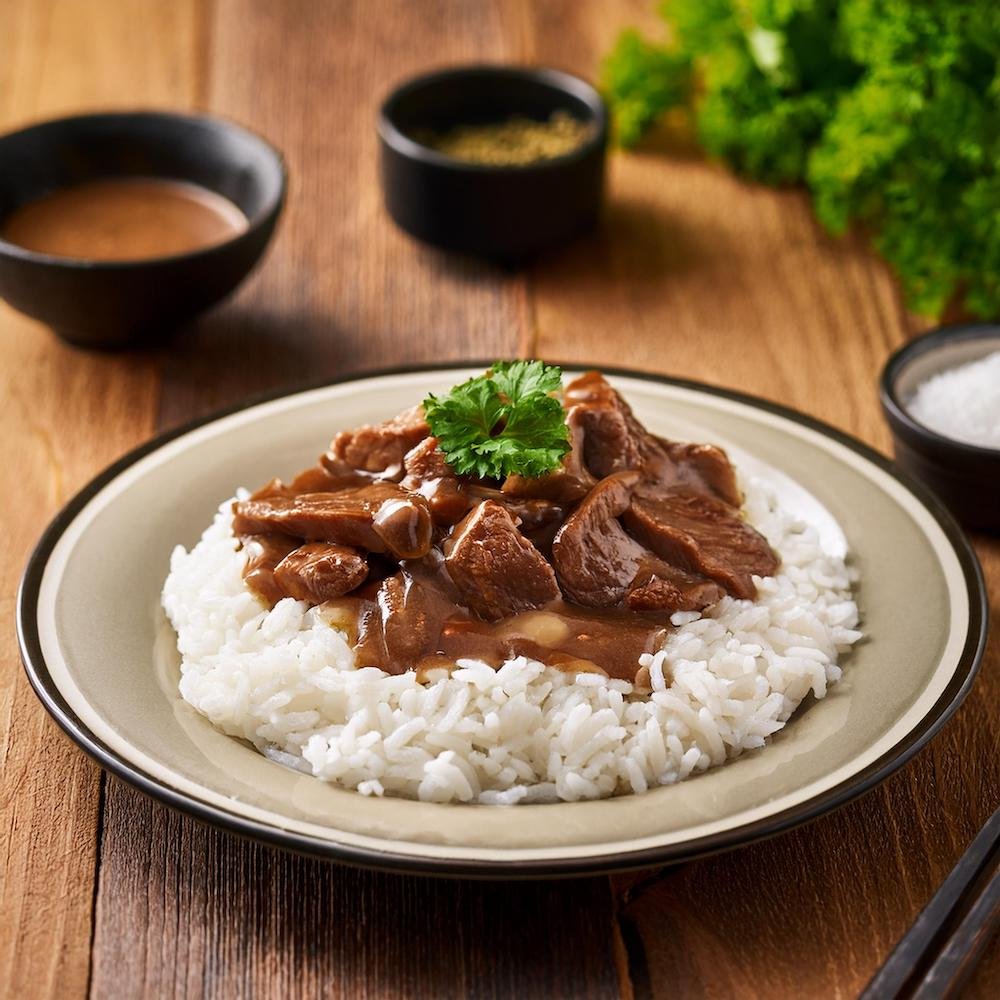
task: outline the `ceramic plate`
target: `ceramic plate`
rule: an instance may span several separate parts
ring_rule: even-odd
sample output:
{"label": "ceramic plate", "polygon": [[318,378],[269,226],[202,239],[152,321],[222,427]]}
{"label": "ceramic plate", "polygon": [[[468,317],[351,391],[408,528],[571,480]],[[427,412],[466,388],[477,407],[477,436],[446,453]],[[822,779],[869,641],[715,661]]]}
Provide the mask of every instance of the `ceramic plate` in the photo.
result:
{"label": "ceramic plate", "polygon": [[611,378],[651,430],[664,436],[723,444],[742,467],[765,472],[776,482],[782,500],[820,525],[825,545],[848,548],[861,577],[856,593],[867,639],[844,658],[845,676],[825,700],[805,705],[767,747],[687,781],[640,795],[587,802],[504,807],[434,804],[366,797],[286,769],[216,731],[177,695],[178,659],[158,598],[174,545],[191,546],[236,485],[252,486],[311,464],[336,430],[382,419],[483,369],[479,367],[395,372],[342,381],[249,404],[156,439],[113,465],[78,495],[51,524],[27,566],[19,597],[18,628],[26,670],[39,697],[63,729],[105,768],[172,806],[212,823],[283,846],[365,865],[424,872],[511,877],[593,872],[677,861],[775,834],[845,803],[896,770],[933,736],[965,697],[979,663],[986,635],[986,598],[976,558],[955,523],[923,489],[901,479],[886,460],[858,442],[787,409],[737,394],[687,382],[620,372]]}

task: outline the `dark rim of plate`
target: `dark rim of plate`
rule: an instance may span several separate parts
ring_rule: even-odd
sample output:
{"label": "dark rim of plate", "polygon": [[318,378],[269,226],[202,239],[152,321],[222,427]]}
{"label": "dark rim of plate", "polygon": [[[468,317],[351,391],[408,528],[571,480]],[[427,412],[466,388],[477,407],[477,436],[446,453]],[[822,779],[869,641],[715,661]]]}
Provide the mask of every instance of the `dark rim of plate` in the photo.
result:
{"label": "dark rim of plate", "polygon": [[[545,172],[581,160],[607,144],[608,124],[606,107],[598,91],[584,79],[561,70],[539,67],[519,67],[484,63],[451,67],[435,71],[409,79],[393,89],[384,100],[378,114],[378,133],[383,142],[404,157],[455,172],[501,175],[511,173]],[[594,125],[594,132],[578,147],[562,155],[524,164],[490,164],[466,161],[438,151],[410,137],[395,122],[395,104],[413,91],[434,83],[461,80],[470,76],[493,76],[499,79],[523,79],[533,81],[583,102],[588,108],[587,122]]]}
{"label": "dark rim of plate", "polygon": [[[149,795],[200,820],[277,847],[363,867],[414,874],[505,879],[580,876],[677,863],[758,841],[787,831],[841,806],[870,790],[912,758],[943,726],[968,694],[984,653],[988,623],[988,604],[982,572],[972,546],[949,513],[925,488],[898,470],[887,458],[849,435],[787,407],[739,392],[692,381],[627,369],[602,367],[604,372],[698,391],[759,408],[809,428],[847,447],[896,479],[925,506],[948,538],[960,562],[970,606],[969,628],[958,666],[942,695],[915,728],[880,758],[835,787],[775,815],[697,839],[633,851],[560,859],[493,861],[427,857],[340,844],[258,822],[195,799],[148,775],[112,750],[89,731],[64,700],[50,676],[42,654],[37,624],[38,591],[51,551],[80,511],[100,490],[137,461],[192,430],[253,406],[313,389],[382,376],[490,366],[491,361],[470,360],[429,365],[405,366],[366,371],[262,394],[160,434],[110,465],[66,504],[45,531],[29,559],[17,595],[16,624],[21,655],[31,685],[49,713],[72,740],[105,769]],[[580,363],[565,363],[566,370],[585,369]],[[517,808],[546,808],[544,804]],[[472,805],[463,808],[492,808]]]}
{"label": "dark rim of plate", "polygon": [[883,406],[889,415],[913,436],[933,443],[940,449],[947,449],[972,457],[1000,459],[1000,449],[969,443],[940,434],[914,418],[898,394],[896,388],[899,377],[912,361],[926,354],[930,354],[954,342],[978,340],[995,340],[1000,351],[1000,325],[985,323],[981,324],[960,324],[937,327],[908,342],[894,352],[887,361],[880,380],[880,393]]}
{"label": "dark rim of plate", "polygon": [[[190,251],[130,260],[97,260],[52,254],[28,249],[0,237],[0,255],[29,262],[71,270],[130,271],[171,264],[181,260],[196,261],[249,239],[260,229],[275,220],[283,207],[287,196],[288,176],[287,164],[279,149],[263,136],[241,124],[218,115],[138,109],[133,111],[107,111],[64,116],[45,120],[0,135],[0,142],[27,132],[55,129],[68,123],[135,118],[197,123],[215,131],[242,134],[259,144],[273,157],[280,179],[276,196],[247,218],[247,227],[222,241]],[[185,180],[154,174],[155,179]]]}

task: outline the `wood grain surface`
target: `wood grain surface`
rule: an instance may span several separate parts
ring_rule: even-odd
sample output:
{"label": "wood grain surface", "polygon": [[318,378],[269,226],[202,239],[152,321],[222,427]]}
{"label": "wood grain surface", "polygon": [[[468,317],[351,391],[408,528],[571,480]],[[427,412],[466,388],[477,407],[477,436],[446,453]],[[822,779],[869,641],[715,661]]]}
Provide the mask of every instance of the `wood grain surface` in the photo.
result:
{"label": "wood grain surface", "polygon": [[[596,234],[524,271],[507,271],[419,246],[394,229],[381,210],[373,114],[392,82],[424,68],[467,59],[555,64],[590,77],[621,25],[656,23],[647,0],[346,2],[239,0],[1,0],[0,127],[5,129],[70,110],[140,105],[202,108],[243,121],[284,149],[292,179],[286,216],[266,262],[232,301],[157,349],[115,356],[80,353],[0,304],[0,458],[17,488],[5,495],[7,536],[0,571],[0,994],[21,997],[747,997],[851,997],[857,993],[1000,801],[1000,651],[994,639],[976,687],[956,717],[917,759],[864,799],[785,837],[696,863],[617,878],[529,884],[432,881],[358,871],[295,857],[198,825],[102,775],[51,724],[22,677],[10,624],[17,578],[32,542],[61,503],[112,458],[155,431],[267,388],[346,372],[416,361],[517,354],[629,366],[729,385],[795,406],[887,450],[874,382],[886,355],[923,326],[905,313],[887,270],[856,240],[833,241],[816,228],[802,194],[751,187],[701,159],[680,128],[663,129],[637,152],[612,156],[606,216]],[[993,947],[965,992],[975,998],[1000,992],[1000,948]],[[977,538],[995,614],[1000,610],[1000,541]]]}

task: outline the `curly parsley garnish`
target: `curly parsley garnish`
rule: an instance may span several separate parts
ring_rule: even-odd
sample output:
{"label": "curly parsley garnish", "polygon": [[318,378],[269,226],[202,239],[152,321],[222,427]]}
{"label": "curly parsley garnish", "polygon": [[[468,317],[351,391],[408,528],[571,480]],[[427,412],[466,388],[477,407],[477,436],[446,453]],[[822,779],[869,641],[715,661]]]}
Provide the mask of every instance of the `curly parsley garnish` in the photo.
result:
{"label": "curly parsley garnish", "polygon": [[448,463],[456,473],[499,480],[512,474],[535,478],[555,470],[570,448],[569,433],[562,404],[553,394],[561,388],[561,368],[538,361],[498,361],[484,374],[456,386],[445,396],[429,395],[423,402],[426,419]]}

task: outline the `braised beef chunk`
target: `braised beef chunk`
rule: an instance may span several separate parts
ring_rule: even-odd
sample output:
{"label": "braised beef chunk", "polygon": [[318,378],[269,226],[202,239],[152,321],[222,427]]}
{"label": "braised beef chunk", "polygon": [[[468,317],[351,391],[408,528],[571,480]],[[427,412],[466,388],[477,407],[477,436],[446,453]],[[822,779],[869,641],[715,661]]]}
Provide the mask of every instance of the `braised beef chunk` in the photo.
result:
{"label": "braised beef chunk", "polygon": [[457,478],[454,472],[448,464],[445,456],[439,447],[437,437],[427,436],[405,454],[403,461],[405,477],[413,483],[418,484],[444,478]]}
{"label": "braised beef chunk", "polygon": [[567,407],[575,411],[583,431],[583,462],[594,477],[603,478],[620,471],[641,469],[643,456],[639,443],[639,438],[631,424],[631,412],[618,394],[598,371],[590,371],[571,382],[565,388],[565,402]]}
{"label": "braised beef chunk", "polygon": [[711,578],[736,598],[753,598],[756,592],[751,575],[770,576],[777,570],[778,560],[763,536],[736,515],[729,506],[711,498],[692,494],[669,494],[654,498],[636,496],[622,518],[631,534],[659,556],[675,565]]}
{"label": "braised beef chunk", "polygon": [[431,432],[424,418],[422,407],[417,405],[389,420],[375,425],[365,425],[350,431],[342,431],[335,436],[331,444],[330,453],[333,459],[341,460],[354,469],[370,472],[377,472],[388,478],[396,478],[401,473],[404,455]]}
{"label": "braised beef chunk", "polygon": [[332,491],[353,486],[358,486],[377,481],[397,481],[399,477],[399,470],[393,469],[392,474],[383,476],[381,472],[372,472],[356,469],[342,458],[334,455],[332,451],[328,450],[319,457],[318,465],[327,472],[333,481],[337,484]]}
{"label": "braised beef chunk", "polygon": [[335,492],[351,487],[357,487],[371,484],[371,477],[361,474],[341,463],[338,468],[327,468],[321,461],[315,465],[303,470],[296,475],[289,484],[277,478],[273,479],[249,496],[251,500],[261,500],[276,497],[292,497],[306,493]]}
{"label": "braised beef chunk", "polygon": [[243,577],[247,585],[271,607],[287,595],[274,575],[275,566],[300,544],[300,540],[277,532],[243,535],[240,540],[245,559]]}
{"label": "braised beef chunk", "polygon": [[418,495],[403,490],[397,484],[377,482],[366,486],[329,493],[304,494],[293,497],[277,496],[259,500],[238,501],[234,505],[233,531],[239,535],[278,531],[311,541],[324,541],[353,546],[373,552],[390,552],[402,559],[417,558],[429,551],[431,543],[431,519],[426,501]]}
{"label": "braised beef chunk", "polygon": [[519,532],[515,521],[506,509],[494,501],[483,501],[458,524],[445,547],[445,567],[467,606],[484,620],[493,621],[533,608],[540,607],[560,596],[555,574],[540,552]]}
{"label": "braised beef chunk", "polygon": [[641,470],[646,478],[660,476],[660,466],[669,461],[659,441],[644,428],[634,416],[630,407],[598,371],[586,373],[567,385],[565,392],[566,407],[579,408],[581,424],[583,428],[583,456],[585,465],[594,476],[602,478],[620,471]]}
{"label": "braised beef chunk", "polygon": [[550,563],[551,561],[551,548],[555,535],[567,516],[567,509],[563,506],[543,499],[512,499],[503,495],[497,502],[511,513],[518,525],[519,530]]}
{"label": "braised beef chunk", "polygon": [[316,542],[303,545],[288,553],[274,568],[274,579],[286,595],[313,604],[320,603],[340,597],[352,591],[365,580],[368,570],[366,560],[356,549],[324,542]]}
{"label": "braised beef chunk", "polygon": [[544,499],[514,499],[502,495],[496,502],[502,506],[519,522],[518,527],[523,534],[528,535],[532,532],[543,530],[553,525],[558,526],[565,517],[565,509],[560,505]]}
{"label": "braised beef chunk", "polygon": [[289,487],[291,494],[326,492],[335,492],[343,489],[365,485],[372,480],[347,467],[345,463],[332,463],[328,467],[322,461],[316,465],[304,470],[293,479]]}
{"label": "braised beef chunk", "polygon": [[421,558],[431,550],[433,526],[429,508],[425,500],[414,493],[404,497],[387,499],[378,508],[372,520],[374,530],[384,543],[386,550],[402,560]]}
{"label": "braised beef chunk", "polygon": [[417,492],[427,500],[435,524],[446,526],[454,525],[466,514],[473,502],[466,493],[460,480],[453,472],[438,446],[437,439],[432,436],[426,438],[407,453],[403,459],[405,475],[401,484],[406,489]]}
{"label": "braised beef chunk", "polygon": [[627,607],[638,612],[673,611],[700,611],[719,601],[726,592],[715,582],[670,566],[657,566],[655,571],[643,582],[634,582],[624,599]]}
{"label": "braised beef chunk", "polygon": [[606,477],[577,508],[557,534],[552,547],[552,556],[561,590],[571,601],[590,607],[615,608],[625,606],[638,611],[657,611],[700,610],[720,599],[724,592],[714,583],[695,574],[690,574],[664,561],[627,533],[618,519],[627,512],[640,479],[639,472],[629,471]]}
{"label": "braised beef chunk", "polygon": [[639,472],[627,471],[614,474],[603,479],[578,506],[557,533],[552,545],[552,559],[561,590],[570,601],[589,607],[616,607],[621,605],[629,587],[636,578],[650,554],[636,541],[627,535],[618,520],[630,504],[633,491],[640,479]]}
{"label": "braised beef chunk", "polygon": [[673,488],[678,491],[713,496],[737,509],[742,505],[743,497],[737,481],[736,473],[725,452],[715,445],[672,442],[658,439],[673,464]]}
{"label": "braised beef chunk", "polygon": [[643,480],[661,489],[694,493],[715,497],[735,507],[743,504],[734,469],[724,451],[714,445],[681,443],[665,440],[649,433],[635,417],[630,407],[599,372],[589,372],[569,384],[566,389],[566,402],[572,413],[579,409],[584,432],[583,451],[585,463],[591,472],[602,477],[628,469],[641,470]]}
{"label": "braised beef chunk", "polygon": [[278,478],[274,478],[250,495],[250,500],[261,500],[276,497],[285,497],[294,495],[294,491],[292,490]]}
{"label": "braised beef chunk", "polygon": [[414,666],[419,659],[436,650],[443,622],[455,609],[454,604],[434,587],[426,585],[409,573],[399,573],[384,580],[378,590],[375,600],[368,603],[360,618],[356,657],[358,666],[376,666],[391,673],[399,673]]}
{"label": "braised beef chunk", "polygon": [[548,558],[550,554],[553,537],[567,515],[570,506],[548,500],[513,496],[495,487],[470,483],[463,487],[472,504],[486,499],[494,502],[507,510],[518,524],[518,530]]}

